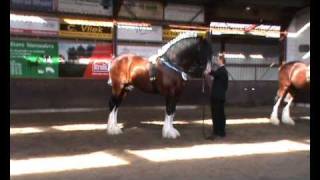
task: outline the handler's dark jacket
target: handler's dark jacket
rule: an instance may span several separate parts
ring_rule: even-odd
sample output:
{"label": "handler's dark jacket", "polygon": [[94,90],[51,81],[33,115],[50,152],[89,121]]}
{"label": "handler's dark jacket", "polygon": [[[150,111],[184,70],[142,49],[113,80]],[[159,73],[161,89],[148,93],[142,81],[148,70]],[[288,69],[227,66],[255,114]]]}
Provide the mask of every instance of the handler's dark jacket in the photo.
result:
{"label": "handler's dark jacket", "polygon": [[228,88],[228,74],[226,69],[225,66],[223,66],[214,71],[210,71],[212,72],[208,73],[214,77],[213,83],[212,81],[211,98],[214,99],[225,100],[226,94],[226,92]]}

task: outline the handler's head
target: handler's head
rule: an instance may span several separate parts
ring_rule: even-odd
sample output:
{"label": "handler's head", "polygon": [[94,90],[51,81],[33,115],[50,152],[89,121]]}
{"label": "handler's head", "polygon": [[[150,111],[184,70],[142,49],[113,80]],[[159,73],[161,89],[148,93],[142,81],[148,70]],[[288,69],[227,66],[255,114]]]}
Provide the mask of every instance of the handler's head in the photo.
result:
{"label": "handler's head", "polygon": [[217,60],[217,64],[221,66],[226,64],[225,63],[224,53],[219,53],[218,56]]}

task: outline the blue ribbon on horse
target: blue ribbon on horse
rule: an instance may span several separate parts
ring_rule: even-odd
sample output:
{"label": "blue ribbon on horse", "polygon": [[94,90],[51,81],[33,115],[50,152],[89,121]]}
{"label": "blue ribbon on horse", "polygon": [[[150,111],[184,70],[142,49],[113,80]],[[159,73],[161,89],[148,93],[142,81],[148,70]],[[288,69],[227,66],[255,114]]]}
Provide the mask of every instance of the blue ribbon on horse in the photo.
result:
{"label": "blue ribbon on horse", "polygon": [[164,59],[165,58],[160,58],[161,60],[160,62],[164,63],[166,66],[180,73],[181,73],[183,80],[186,80],[184,81],[188,80],[188,75],[184,72],[176,67],[175,66],[175,65],[171,63],[171,62]]}

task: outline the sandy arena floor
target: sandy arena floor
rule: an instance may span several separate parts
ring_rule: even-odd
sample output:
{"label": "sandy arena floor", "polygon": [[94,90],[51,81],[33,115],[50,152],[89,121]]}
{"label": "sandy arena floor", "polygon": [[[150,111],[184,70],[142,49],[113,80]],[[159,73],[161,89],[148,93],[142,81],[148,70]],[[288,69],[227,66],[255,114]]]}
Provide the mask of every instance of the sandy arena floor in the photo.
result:
{"label": "sandy arena floor", "polygon": [[[119,109],[118,122],[124,126],[122,135],[112,136],[106,134],[106,113],[102,111],[79,113],[35,114],[31,115],[17,114],[11,116],[10,141],[10,171],[12,180],[78,180],[82,179],[89,180],[105,180],[109,179],[124,180],[139,180],[143,179],[154,180],[172,179],[189,180],[281,180],[310,180],[310,130],[309,109],[294,107],[291,111],[296,123],[295,127],[282,124],[278,126],[271,125],[268,121],[272,106],[246,108],[228,107],[226,111],[227,115],[227,138],[212,141],[204,140],[202,132],[202,108],[196,107],[178,108],[174,125],[179,131],[182,136],[177,139],[164,139],[161,137],[164,108],[135,108],[123,107]],[[205,128],[206,133],[210,133],[211,125],[209,119]],[[206,119],[210,118],[208,108],[206,108]]]}

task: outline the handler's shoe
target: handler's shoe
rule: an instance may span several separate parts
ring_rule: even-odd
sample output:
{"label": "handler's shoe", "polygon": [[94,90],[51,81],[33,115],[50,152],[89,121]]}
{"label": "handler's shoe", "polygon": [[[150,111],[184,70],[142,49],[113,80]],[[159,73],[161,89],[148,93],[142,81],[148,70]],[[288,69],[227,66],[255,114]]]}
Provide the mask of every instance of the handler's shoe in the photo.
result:
{"label": "handler's shoe", "polygon": [[212,141],[216,139],[216,136],[215,135],[211,135],[205,138],[207,140],[212,140]]}

